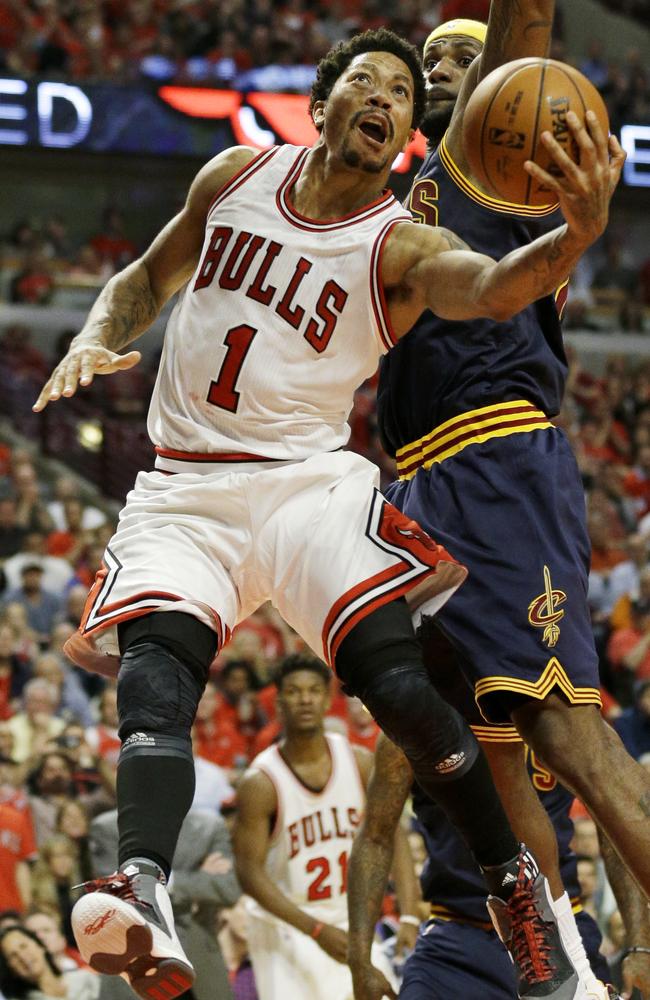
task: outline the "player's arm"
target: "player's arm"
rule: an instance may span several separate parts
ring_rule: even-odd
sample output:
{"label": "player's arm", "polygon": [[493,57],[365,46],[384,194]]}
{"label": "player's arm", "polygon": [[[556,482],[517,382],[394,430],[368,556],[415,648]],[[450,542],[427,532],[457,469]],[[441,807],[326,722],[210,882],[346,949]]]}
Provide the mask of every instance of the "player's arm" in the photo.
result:
{"label": "player's arm", "polygon": [[375,754],[373,772],[368,786],[365,816],[353,844],[348,873],[349,946],[349,961],[354,983],[355,1000],[378,1000],[385,994],[392,995],[389,985],[381,974],[372,967],[370,958],[375,926],[380,915],[382,902],[393,857],[394,837],[413,779],[411,768],[402,752],[383,736],[379,737]]}
{"label": "player's arm", "polygon": [[566,223],[496,262],[487,256],[474,253],[455,234],[439,228],[402,224],[396,227],[388,240],[382,263],[382,276],[393,326],[398,336],[406,333],[426,307],[445,320],[468,320],[484,317],[499,321],[508,319],[536,300],[552,293],[571,271],[582,254],[606,230],[610,201],[619,179],[626,156],[615,137],[606,138],[593,114],[588,112],[589,133],[572,112],[566,118],[580,151],[580,165],[575,164],[548,132],[543,134],[544,143],[562,174],[555,178],[530,161],[526,166],[527,172],[557,192]]}
{"label": "player's arm", "polygon": [[247,147],[235,147],[216,156],[199,171],[190,188],[184,207],[161,231],[143,256],[112,277],[97,298],[81,331],[73,340],[67,354],[58,365],[41,392],[33,408],[38,413],[50,402],[65,396],[72,396],[79,385],[88,386],[96,374],[107,374],[134,366],[141,359],[138,351],[132,351],[123,356],[117,353],[143,333],[154,321],[165,304],[190,278],[198,263],[204,237],[207,211],[216,193],[255,155],[255,151]]}
{"label": "player's arm", "polygon": [[599,830],[599,840],[608,878],[615,896],[625,927],[628,947],[643,949],[628,953],[622,962],[622,971],[625,996],[630,996],[635,986],[644,998],[650,996],[650,907],[647,899],[605,835]]}
{"label": "player's arm", "polygon": [[266,870],[265,864],[270,845],[272,824],[278,809],[276,792],[270,779],[261,771],[253,769],[245,774],[237,791],[237,812],[233,832],[233,844],[236,872],[242,889],[270,913],[315,939],[321,948],[337,961],[345,963],[347,959],[347,935],[340,929],[317,921],[291,901],[272,880]]}
{"label": "player's arm", "polygon": [[[399,952],[414,948],[420,922],[418,912],[421,899],[420,887],[415,871],[407,836],[400,822],[395,827],[393,842],[393,858],[390,874],[394,884],[401,918],[397,946]],[[353,751],[356,758],[364,788],[367,792],[373,769],[374,755],[364,747],[354,746]]]}
{"label": "player's arm", "polygon": [[491,0],[485,43],[481,54],[472,64],[466,74],[454,109],[454,113],[446,137],[446,142],[451,155],[456,159],[465,159],[462,150],[462,117],[470,97],[479,82],[495,69],[507,62],[525,57],[543,57],[549,54],[555,6],[555,0]]}

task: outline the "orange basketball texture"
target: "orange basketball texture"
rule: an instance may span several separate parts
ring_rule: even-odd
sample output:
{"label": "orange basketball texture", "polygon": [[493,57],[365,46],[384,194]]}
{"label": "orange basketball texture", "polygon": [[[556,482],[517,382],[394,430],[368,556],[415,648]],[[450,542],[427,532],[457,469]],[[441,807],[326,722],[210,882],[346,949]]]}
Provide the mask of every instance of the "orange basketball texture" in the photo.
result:
{"label": "orange basketball texture", "polygon": [[609,131],[608,115],[603,100],[591,82],[573,67],[553,59],[527,58],[508,63],[491,72],[476,88],[469,101],[463,116],[463,142],[465,154],[474,178],[489,192],[494,192],[501,200],[521,205],[536,206],[557,204],[557,194],[530,176],[522,167],[529,158],[552,175],[560,172],[539,138],[544,131],[550,131],[571,158],[578,162],[578,149],[566,122],[567,111],[573,110],[583,122],[587,109],[595,112],[606,137]]}

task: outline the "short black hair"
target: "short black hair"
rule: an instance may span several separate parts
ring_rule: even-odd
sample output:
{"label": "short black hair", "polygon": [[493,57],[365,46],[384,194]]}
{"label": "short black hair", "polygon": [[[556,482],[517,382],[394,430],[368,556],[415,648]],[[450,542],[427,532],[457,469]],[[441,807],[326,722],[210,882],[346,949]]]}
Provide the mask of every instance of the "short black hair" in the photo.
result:
{"label": "short black hair", "polygon": [[330,670],[323,661],[314,656],[300,653],[296,653],[285,657],[276,666],[273,679],[277,689],[281,690],[285,678],[291,674],[300,671],[309,671],[319,676],[326,686],[329,687],[332,675]]}
{"label": "short black hair", "polygon": [[260,686],[259,678],[255,669],[251,662],[246,659],[233,659],[226,662],[219,672],[219,678],[224,681],[227,677],[236,670],[242,670],[246,673],[249,685],[252,690],[258,690]]}
{"label": "short black hair", "polygon": [[381,51],[390,52],[402,60],[408,67],[413,78],[414,90],[414,104],[411,128],[418,128],[425,106],[425,87],[421,59],[416,47],[387,28],[381,28],[366,31],[336,45],[318,62],[316,79],[311,89],[309,111],[313,118],[313,109],[316,102],[327,100],[336,82],[357,55],[368,52]]}

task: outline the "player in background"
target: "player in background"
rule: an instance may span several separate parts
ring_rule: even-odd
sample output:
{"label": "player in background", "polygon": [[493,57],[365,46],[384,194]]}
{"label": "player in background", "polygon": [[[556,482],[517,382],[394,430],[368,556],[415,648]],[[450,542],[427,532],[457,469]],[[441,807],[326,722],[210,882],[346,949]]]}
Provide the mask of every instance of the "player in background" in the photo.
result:
{"label": "player in background", "polygon": [[190,731],[210,664],[237,624],[270,599],[288,623],[328,662],[406,754],[420,783],[463,832],[512,931],[511,947],[519,954],[527,929],[519,916],[523,899],[530,903],[548,960],[531,967],[526,989],[551,988],[559,999],[575,979],[555,923],[542,920],[547,885],[530,854],[512,834],[491,781],[489,767],[469,729],[429,684],[404,594],[432,613],[462,581],[464,569],[377,493],[378,470],[364,458],[340,450],[349,438],[348,418],[355,388],[375,370],[379,357],[410,328],[426,306],[452,319],[509,316],[551,290],[607,224],[609,203],[625,160],[620,145],[603,135],[594,117],[566,119],[585,162],[576,168],[550,135],[546,140],[559,172],[564,225],[499,262],[472,252],[452,232],[415,225],[386,188],[392,162],[412,138],[425,97],[421,66],[415,49],[385,29],[344,42],[320,62],[310,109],[320,136],[312,149],[282,146],[260,153],[242,146],[222,153],[198,173],[182,211],[165,227],[142,258],[111,279],[35,404],[36,411],[103,374],[138,363],[139,353],[116,354],[148,327],[170,296],[183,289],[169,322],[149,415],[149,432],[157,448],[156,471],[138,475],[88,600],[77,643],[67,647],[81,666],[121,655],[118,684],[121,749],[117,781],[120,869],[114,878],[93,884],[75,906],[73,920],[80,951],[94,968],[125,976],[142,998],[184,992],[194,975],[176,937],[165,883],[181,823],[192,799],[194,777]]}
{"label": "player in background", "polygon": [[[368,940],[372,938],[390,867],[394,833],[409,794],[413,795],[413,809],[426,845],[427,859],[421,875],[422,896],[431,906],[431,920],[421,926],[413,954],[406,960],[399,1000],[441,1000],[448,997],[462,997],[466,1000],[516,1000],[518,983],[513,964],[489,921],[481,875],[469,852],[434,802],[413,781],[412,772],[402,752],[383,736],[379,738],[367,798],[367,807],[350,860],[348,889],[350,922],[350,953],[355,974],[355,1000],[379,1000],[387,986],[379,972],[368,964],[362,970],[353,958],[366,952]],[[558,846],[562,879],[568,892],[584,946],[580,954],[572,954],[572,960],[582,969],[590,962],[593,993],[588,987],[582,996],[605,1000],[612,995],[603,984],[608,979],[608,967],[599,951],[601,936],[595,921],[581,909],[576,857],[570,848],[574,827],[568,815],[574,798],[534,755],[517,746],[528,767],[529,779],[550,820]],[[441,694],[478,728],[483,721],[449,644],[441,638],[436,650],[435,680]],[[631,894],[637,905],[645,898],[636,886]]]}
{"label": "player in background", "polygon": [[[567,787],[580,797],[643,886],[650,891],[650,791],[645,771],[627,755],[619,740],[601,718],[598,667],[586,597],[589,554],[583,487],[568,440],[551,422],[560,410],[567,369],[559,318],[570,267],[555,292],[542,297],[505,322],[490,318],[454,323],[428,310],[382,363],[378,393],[378,422],[386,450],[396,457],[399,479],[386,493],[393,503],[420,523],[470,568],[468,581],[435,621],[452,641],[481,708],[483,723],[477,732],[489,752],[493,774],[513,827],[533,848],[549,878],[556,912],[568,937],[578,937],[558,871],[556,842],[546,815],[532,793],[517,740],[521,736]],[[497,66],[518,57],[547,55],[555,6],[553,0],[492,0],[488,25],[459,19],[437,27],[429,36],[423,53],[428,104],[421,124],[429,149],[412,189],[408,205],[420,223],[449,226],[476,250],[500,256],[526,246],[548,221],[549,209],[513,205],[494,198],[470,176],[462,145],[463,110],[478,83]],[[650,924],[638,945],[650,942]]]}
{"label": "player in background", "polygon": [[[347,962],[347,871],[352,842],[365,810],[365,792],[373,757],[366,749],[352,746],[343,735],[324,732],[324,717],[329,707],[331,672],[321,660],[296,654],[283,660],[277,674],[278,708],[283,724],[284,738],[255,757],[238,790],[236,819],[233,836],[237,872],[242,888],[250,897],[249,949],[260,1000],[352,1000],[352,981]],[[414,874],[406,836],[400,829],[395,844],[397,893],[401,904],[414,913],[412,894],[405,899],[400,888],[410,891]]]}

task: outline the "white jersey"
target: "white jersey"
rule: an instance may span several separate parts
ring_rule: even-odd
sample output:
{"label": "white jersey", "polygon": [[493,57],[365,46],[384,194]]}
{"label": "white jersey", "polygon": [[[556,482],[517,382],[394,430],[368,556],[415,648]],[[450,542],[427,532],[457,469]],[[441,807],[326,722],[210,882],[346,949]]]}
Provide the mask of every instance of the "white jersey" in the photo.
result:
{"label": "white jersey", "polygon": [[[365,805],[365,793],[353,749],[343,735],[327,733],[326,737],[330,750],[332,765],[330,778],[325,788],[319,793],[312,792],[302,783],[284,760],[277,746],[270,747],[255,758],[250,766],[265,773],[275,786],[278,806],[266,867],[269,876],[279,889],[301,909],[320,921],[339,925],[347,922],[347,866],[353,838],[361,821]],[[252,901],[250,905],[251,915],[274,923],[277,919]]]}
{"label": "white jersey", "polygon": [[381,253],[394,224],[413,220],[390,192],[359,210],[334,221],[320,222],[301,217],[292,206],[291,192],[304,167],[310,150],[286,144],[260,153],[220,190],[209,209],[200,264],[181,294],[169,320],[161,362],[149,412],[148,429],[158,453],[158,468],[184,472],[177,462],[202,461],[299,460],[344,446],[349,438],[348,418],[356,388],[376,370],[379,358],[395,343],[380,278]]}

